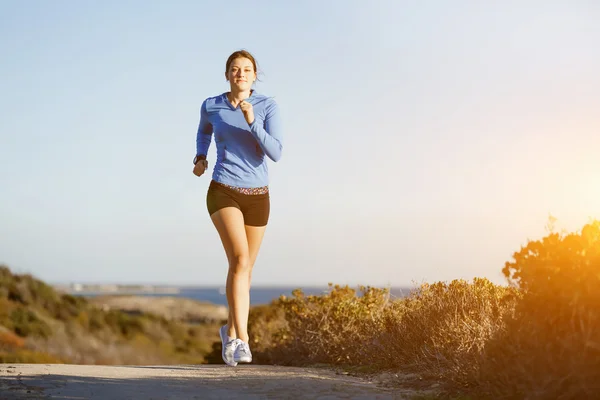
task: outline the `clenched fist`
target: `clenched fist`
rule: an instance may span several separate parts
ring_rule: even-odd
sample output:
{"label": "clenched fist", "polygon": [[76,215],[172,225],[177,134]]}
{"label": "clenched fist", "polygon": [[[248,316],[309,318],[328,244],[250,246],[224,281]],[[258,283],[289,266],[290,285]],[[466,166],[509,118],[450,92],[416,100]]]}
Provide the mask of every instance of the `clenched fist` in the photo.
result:
{"label": "clenched fist", "polygon": [[245,118],[245,119],[249,125],[253,123],[254,119],[253,106],[248,102],[244,100],[239,104]]}
{"label": "clenched fist", "polygon": [[193,172],[196,176],[201,176],[205,172],[208,167],[208,161],[206,160],[198,160],[194,167]]}

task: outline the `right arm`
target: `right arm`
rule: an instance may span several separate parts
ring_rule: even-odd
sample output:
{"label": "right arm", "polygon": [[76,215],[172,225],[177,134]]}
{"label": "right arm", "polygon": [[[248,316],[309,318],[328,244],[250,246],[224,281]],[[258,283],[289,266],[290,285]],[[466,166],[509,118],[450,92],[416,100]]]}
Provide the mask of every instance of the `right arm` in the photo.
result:
{"label": "right arm", "polygon": [[201,109],[199,126],[198,127],[196,142],[196,156],[204,156],[205,160],[212,138],[213,133],[213,129],[212,125],[209,121],[208,117],[208,113],[206,107],[206,99],[202,104]]}
{"label": "right arm", "polygon": [[202,103],[200,115],[200,120],[197,132],[196,143],[196,155],[194,158],[194,174],[201,176],[207,167],[206,157],[211,143],[213,132],[213,128],[208,119],[208,114],[206,108],[206,100]]}

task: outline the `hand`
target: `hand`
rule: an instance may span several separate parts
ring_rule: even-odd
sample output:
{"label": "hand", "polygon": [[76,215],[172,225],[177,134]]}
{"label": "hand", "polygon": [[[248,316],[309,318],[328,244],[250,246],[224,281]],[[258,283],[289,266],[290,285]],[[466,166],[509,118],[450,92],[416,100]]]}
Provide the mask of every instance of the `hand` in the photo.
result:
{"label": "hand", "polygon": [[206,160],[198,160],[194,167],[193,172],[196,176],[201,176],[205,172],[208,167],[208,161]]}
{"label": "hand", "polygon": [[253,123],[254,121],[254,117],[253,108],[252,104],[251,104],[244,100],[239,104],[244,116],[246,120],[249,125]]}

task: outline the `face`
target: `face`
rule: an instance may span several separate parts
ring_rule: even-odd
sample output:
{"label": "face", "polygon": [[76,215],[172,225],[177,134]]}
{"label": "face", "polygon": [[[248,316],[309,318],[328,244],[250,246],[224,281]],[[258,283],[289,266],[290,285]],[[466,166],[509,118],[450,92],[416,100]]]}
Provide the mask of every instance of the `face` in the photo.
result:
{"label": "face", "polygon": [[232,88],[236,88],[239,90],[250,90],[256,78],[256,74],[252,63],[249,59],[238,57],[232,61],[226,76],[229,81]]}

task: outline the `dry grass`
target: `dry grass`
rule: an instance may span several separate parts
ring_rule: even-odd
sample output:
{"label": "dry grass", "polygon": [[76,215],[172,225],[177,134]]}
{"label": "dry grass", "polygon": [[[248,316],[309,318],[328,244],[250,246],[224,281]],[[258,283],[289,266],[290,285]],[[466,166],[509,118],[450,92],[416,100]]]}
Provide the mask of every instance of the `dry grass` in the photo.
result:
{"label": "dry grass", "polygon": [[281,298],[268,307],[257,308],[251,315],[250,336],[256,339],[253,348],[257,362],[291,365],[323,364],[359,367],[370,372],[392,369],[441,382],[447,392],[462,393],[478,398],[505,399],[595,399],[600,391],[600,222],[594,221],[577,233],[562,235],[551,233],[540,241],[531,241],[513,256],[514,261],[507,262],[503,271],[513,286],[498,286],[484,279],[475,279],[471,282],[461,280],[424,285],[403,299],[390,301],[387,290],[361,287],[358,293],[350,288],[330,285],[330,292],[321,296],[307,296],[297,290],[292,298]]}
{"label": "dry grass", "polygon": [[[252,314],[251,337],[260,337],[253,349],[259,362],[274,363],[287,365],[326,364],[353,366],[369,366],[371,371],[401,368],[405,372],[418,373],[422,376],[464,384],[484,349],[486,341],[505,328],[504,316],[513,314],[518,294],[517,290],[494,285],[485,279],[475,279],[473,283],[457,280],[447,284],[424,285],[405,298],[391,301],[388,290],[364,287],[357,292],[351,288],[331,285],[328,293],[321,296],[304,296],[300,290],[291,298],[280,298],[272,307],[280,311]],[[277,314],[282,320],[265,320]]]}
{"label": "dry grass", "polygon": [[[221,321],[216,321],[210,315],[191,312],[190,301],[183,300],[185,308],[177,317],[191,316],[196,320],[203,318],[200,324],[171,319],[140,310],[130,313],[108,307],[96,307],[84,298],[58,293],[51,287],[29,275],[13,275],[7,267],[0,265],[0,362],[46,362],[57,361],[70,363],[93,364],[196,364],[205,362],[205,357],[211,350],[212,343],[218,339],[218,327]],[[168,306],[175,307],[176,301],[168,298]],[[160,300],[155,303],[165,306],[165,301]]]}

